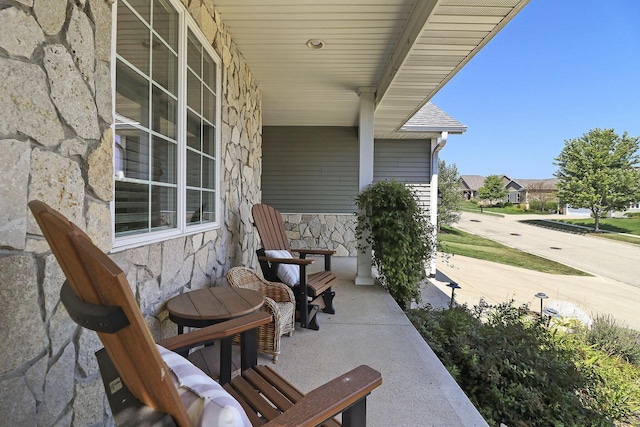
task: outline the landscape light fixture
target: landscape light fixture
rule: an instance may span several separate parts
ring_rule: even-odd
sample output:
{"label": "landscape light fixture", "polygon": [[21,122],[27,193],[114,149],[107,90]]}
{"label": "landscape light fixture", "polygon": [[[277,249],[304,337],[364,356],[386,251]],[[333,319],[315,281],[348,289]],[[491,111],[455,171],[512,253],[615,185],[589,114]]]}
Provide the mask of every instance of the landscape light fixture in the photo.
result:
{"label": "landscape light fixture", "polygon": [[559,311],[553,308],[549,307],[548,307],[543,310],[543,314],[547,317],[547,326],[549,326],[552,318],[557,317],[558,317],[559,313]]}
{"label": "landscape light fixture", "polygon": [[535,293],[535,297],[540,299],[540,315],[542,318],[543,314],[543,300],[549,298],[545,293],[541,292],[540,292],[536,294]]}
{"label": "landscape light fixture", "polygon": [[447,286],[451,288],[452,288],[451,298],[449,306],[452,308],[454,303],[454,300],[455,290],[462,288],[457,283],[453,281],[446,285]]}

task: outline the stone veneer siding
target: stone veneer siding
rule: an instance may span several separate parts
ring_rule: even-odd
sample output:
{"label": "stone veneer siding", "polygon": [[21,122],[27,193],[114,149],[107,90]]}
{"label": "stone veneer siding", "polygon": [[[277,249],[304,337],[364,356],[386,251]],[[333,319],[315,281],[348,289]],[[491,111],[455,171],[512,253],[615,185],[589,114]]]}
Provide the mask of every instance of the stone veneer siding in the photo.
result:
{"label": "stone veneer siding", "polygon": [[336,251],[336,256],[357,256],[357,247],[356,230],[357,222],[355,214],[286,214],[282,214],[286,230],[292,249],[328,248]]}
{"label": "stone veneer siding", "polygon": [[[112,142],[111,54],[112,0],[0,0],[0,165],[4,174],[0,184],[0,300],[3,304],[0,319],[0,423],[9,426],[113,426],[94,354],[102,346],[95,333],[74,325],[58,298],[64,277],[27,206],[28,200],[40,199],[60,211],[88,233],[102,250],[109,252],[112,245],[110,203],[113,197]],[[168,320],[165,303],[168,298],[186,290],[224,282],[224,274],[232,265],[256,266],[255,251],[258,240],[251,222],[250,207],[261,200],[261,93],[211,0],[182,0],[222,60],[221,188],[221,228],[121,252],[112,255],[127,277],[155,339],[176,335],[177,327]]]}

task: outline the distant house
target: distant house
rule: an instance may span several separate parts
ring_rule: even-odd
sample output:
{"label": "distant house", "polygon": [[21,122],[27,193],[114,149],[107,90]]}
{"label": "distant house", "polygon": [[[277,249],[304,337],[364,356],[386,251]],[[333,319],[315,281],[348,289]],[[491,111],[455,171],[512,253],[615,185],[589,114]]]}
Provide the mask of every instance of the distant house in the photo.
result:
{"label": "distant house", "polygon": [[516,204],[525,203],[528,209],[530,203],[537,200],[544,203],[555,200],[555,195],[557,179],[555,178],[550,178],[546,179],[512,179],[506,186],[508,193],[506,197],[507,202]]}
{"label": "distant house", "polygon": [[[466,200],[476,199],[478,196],[478,190],[484,185],[484,181],[486,177],[479,175],[461,175],[459,187],[463,197],[465,201]],[[502,179],[506,186],[509,182],[513,181],[507,176],[502,174]]]}
{"label": "distant house", "polygon": [[461,175],[459,188],[460,188],[462,195],[465,200],[469,200],[477,198],[478,190],[483,185],[485,177],[480,175]]}

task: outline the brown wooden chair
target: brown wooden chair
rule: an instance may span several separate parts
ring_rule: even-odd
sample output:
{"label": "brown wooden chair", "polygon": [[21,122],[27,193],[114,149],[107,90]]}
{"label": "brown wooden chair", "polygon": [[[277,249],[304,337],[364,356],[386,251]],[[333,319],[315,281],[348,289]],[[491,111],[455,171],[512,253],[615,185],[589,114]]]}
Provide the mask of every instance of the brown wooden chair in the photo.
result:
{"label": "brown wooden chair", "polygon": [[[302,327],[318,330],[319,326],[316,315],[319,307],[315,302],[320,296],[324,305],[323,312],[331,314],[335,313],[333,302],[335,294],[331,287],[337,282],[337,278],[331,271],[331,256],[336,252],[328,249],[291,249],[280,211],[266,204],[257,204],[252,207],[253,222],[258,231],[263,247],[257,250],[258,259],[265,279],[272,281],[282,281],[281,265],[293,265],[299,267],[299,275],[297,281],[287,283],[294,288],[296,296],[300,323]],[[306,267],[315,261],[306,258],[307,255],[324,255],[324,271],[311,274],[307,274]],[[289,258],[291,253],[299,253],[299,258]],[[273,255],[274,251],[278,256]]]}
{"label": "brown wooden chair", "polygon": [[[72,319],[82,326],[96,331],[105,348],[97,353],[106,393],[117,425],[137,426],[144,425],[190,426],[194,424],[181,397],[183,392],[172,377],[176,374],[166,364],[154,342],[122,270],[93,244],[87,235],[63,216],[42,202],[32,201],[29,205],[67,279],[61,290],[61,299]],[[165,348],[176,351],[187,349],[220,338],[221,364],[231,365],[231,336],[242,333],[242,374],[226,384],[224,388],[238,401],[252,425],[315,425],[334,422],[333,417],[341,412],[344,425],[364,425],[366,421],[366,396],[381,383],[381,375],[376,371],[363,365],[303,396],[274,371],[266,366],[257,367],[256,329],[272,320],[264,311],[251,314],[171,338],[160,343]]]}
{"label": "brown wooden chair", "polygon": [[233,267],[228,272],[226,276],[230,286],[240,288],[253,290],[263,295],[265,299],[262,309],[273,317],[273,321],[266,325],[261,326],[258,330],[257,344],[259,353],[272,355],[275,364],[280,351],[280,337],[285,334],[291,335],[295,328],[294,322],[295,318],[295,297],[292,290],[284,284],[279,282],[269,282],[258,276],[254,270],[244,267]]}

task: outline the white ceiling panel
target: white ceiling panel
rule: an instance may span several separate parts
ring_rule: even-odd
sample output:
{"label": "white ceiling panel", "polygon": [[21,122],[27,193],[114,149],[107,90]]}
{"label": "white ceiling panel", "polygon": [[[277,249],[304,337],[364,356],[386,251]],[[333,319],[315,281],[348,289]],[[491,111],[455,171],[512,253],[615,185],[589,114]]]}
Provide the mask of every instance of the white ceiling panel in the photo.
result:
{"label": "white ceiling panel", "polygon": [[[376,87],[376,135],[403,137],[398,129],[417,111],[526,4],[528,0],[278,0],[212,0],[263,92],[263,125],[306,125],[357,126],[359,102],[357,92],[359,87]],[[310,39],[322,39],[325,43],[323,50],[310,50],[305,43]]]}

